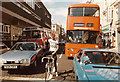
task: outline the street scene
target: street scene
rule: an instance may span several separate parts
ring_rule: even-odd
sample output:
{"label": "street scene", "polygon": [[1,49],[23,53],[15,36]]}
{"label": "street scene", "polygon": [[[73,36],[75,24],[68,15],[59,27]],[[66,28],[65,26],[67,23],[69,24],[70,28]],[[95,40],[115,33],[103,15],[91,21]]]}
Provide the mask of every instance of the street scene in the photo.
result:
{"label": "street scene", "polygon": [[67,0],[69,1],[63,0],[60,1],[56,0],[8,0],[4,1],[0,0],[0,59],[0,81],[3,82],[17,82],[15,81],[22,82],[36,82],[42,81],[47,82],[58,81],[62,82],[67,81],[78,82],[85,81],[89,82],[98,81],[103,81],[107,82],[111,81],[120,82],[120,0]]}

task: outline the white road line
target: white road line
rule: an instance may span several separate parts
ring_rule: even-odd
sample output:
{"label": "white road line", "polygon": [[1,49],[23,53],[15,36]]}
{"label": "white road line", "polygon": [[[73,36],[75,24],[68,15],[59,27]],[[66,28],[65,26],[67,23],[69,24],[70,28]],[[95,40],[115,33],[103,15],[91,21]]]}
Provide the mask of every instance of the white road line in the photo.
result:
{"label": "white road line", "polygon": [[59,57],[60,58],[62,58],[62,54],[63,55],[62,53]]}

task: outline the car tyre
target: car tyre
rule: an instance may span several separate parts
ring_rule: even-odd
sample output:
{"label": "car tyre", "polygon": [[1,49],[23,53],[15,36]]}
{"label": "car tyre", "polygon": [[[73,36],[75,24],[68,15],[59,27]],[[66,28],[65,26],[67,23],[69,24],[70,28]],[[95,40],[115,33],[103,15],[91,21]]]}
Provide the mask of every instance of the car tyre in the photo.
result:
{"label": "car tyre", "polygon": [[75,76],[75,78],[76,82],[80,82],[78,80],[78,76]]}

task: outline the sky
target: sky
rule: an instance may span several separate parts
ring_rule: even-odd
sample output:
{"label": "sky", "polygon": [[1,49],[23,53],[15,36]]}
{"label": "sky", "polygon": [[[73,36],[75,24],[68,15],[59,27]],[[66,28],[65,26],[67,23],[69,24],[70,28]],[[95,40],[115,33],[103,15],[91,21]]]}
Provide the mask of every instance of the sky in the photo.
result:
{"label": "sky", "polygon": [[56,23],[62,25],[62,28],[66,29],[67,14],[68,10],[68,6],[72,4],[86,3],[85,2],[89,0],[41,0],[47,9],[50,13],[52,17],[51,21],[53,22],[51,23]]}

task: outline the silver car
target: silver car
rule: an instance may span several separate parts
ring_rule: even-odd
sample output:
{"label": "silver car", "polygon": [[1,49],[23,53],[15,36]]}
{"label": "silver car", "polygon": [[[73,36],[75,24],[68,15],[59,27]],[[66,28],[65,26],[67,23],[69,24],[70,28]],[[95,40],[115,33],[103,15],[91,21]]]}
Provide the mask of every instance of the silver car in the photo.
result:
{"label": "silver car", "polygon": [[17,42],[11,49],[11,50],[3,54],[2,55],[2,69],[16,69],[26,66],[34,65],[35,67],[37,65],[36,61],[42,56],[42,50],[39,45],[38,43],[34,42]]}

